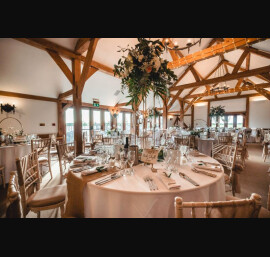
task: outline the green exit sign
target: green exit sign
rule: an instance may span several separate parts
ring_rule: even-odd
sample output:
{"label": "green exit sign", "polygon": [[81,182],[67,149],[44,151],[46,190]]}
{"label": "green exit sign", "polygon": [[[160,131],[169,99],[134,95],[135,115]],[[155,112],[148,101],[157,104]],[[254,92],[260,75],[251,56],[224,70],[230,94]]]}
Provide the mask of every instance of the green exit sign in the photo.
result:
{"label": "green exit sign", "polygon": [[99,107],[100,106],[99,103],[99,99],[97,99],[93,98],[93,107]]}

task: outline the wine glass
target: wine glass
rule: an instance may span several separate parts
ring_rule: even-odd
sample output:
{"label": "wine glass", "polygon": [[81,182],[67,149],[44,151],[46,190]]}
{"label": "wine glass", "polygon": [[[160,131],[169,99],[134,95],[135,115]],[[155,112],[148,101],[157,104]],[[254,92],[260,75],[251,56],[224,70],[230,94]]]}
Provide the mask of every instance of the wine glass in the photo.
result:
{"label": "wine glass", "polygon": [[123,176],[127,175],[126,174],[126,167],[128,159],[127,158],[124,152],[121,152],[120,157],[120,167],[121,171],[120,171]]}
{"label": "wine glass", "polygon": [[130,168],[130,175],[133,175],[134,173],[134,169],[132,168],[135,161],[135,151],[129,151],[128,154],[128,162],[130,166],[131,170]]}

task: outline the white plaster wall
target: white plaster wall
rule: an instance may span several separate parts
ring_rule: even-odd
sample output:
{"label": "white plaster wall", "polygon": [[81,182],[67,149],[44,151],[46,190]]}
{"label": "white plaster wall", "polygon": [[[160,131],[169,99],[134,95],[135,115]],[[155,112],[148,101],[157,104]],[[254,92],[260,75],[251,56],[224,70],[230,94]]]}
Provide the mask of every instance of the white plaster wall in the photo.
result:
{"label": "white plaster wall", "polygon": [[216,107],[220,105],[223,106],[225,106],[225,111],[228,112],[241,112],[246,111],[246,98],[241,98],[239,99],[233,99],[222,101],[215,101],[211,102],[210,107]]}
{"label": "white plaster wall", "polygon": [[207,107],[208,109],[207,103],[202,103],[199,105],[195,105],[194,108],[194,127],[199,126],[206,126],[207,124]]}
{"label": "white plaster wall", "polygon": [[270,128],[270,101],[268,100],[256,101],[252,101],[256,98],[250,98],[250,106],[249,123],[249,127],[252,128]]}
{"label": "white plaster wall", "polygon": [[[22,123],[25,134],[38,134],[57,133],[58,129],[57,122],[58,121],[57,116],[57,104],[53,102],[34,100],[19,98],[0,96],[0,103],[2,102],[4,104],[8,103],[12,105],[14,103],[16,107],[15,114],[11,113],[7,114],[6,112],[0,113],[0,121],[7,117],[13,117],[17,119]],[[3,129],[7,129],[2,125],[8,126],[5,120],[0,125]],[[40,123],[45,123],[45,126],[39,126]],[[13,119],[12,124],[17,124]],[[52,123],[55,123],[55,126],[52,126]]]}

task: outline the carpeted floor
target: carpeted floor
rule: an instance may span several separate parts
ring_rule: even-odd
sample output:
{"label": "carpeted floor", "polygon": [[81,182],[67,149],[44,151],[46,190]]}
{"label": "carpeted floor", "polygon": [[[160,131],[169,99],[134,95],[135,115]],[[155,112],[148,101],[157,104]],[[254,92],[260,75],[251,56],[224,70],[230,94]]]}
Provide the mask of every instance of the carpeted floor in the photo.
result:
{"label": "carpeted floor", "polygon": [[[268,193],[270,182],[270,172],[268,172],[270,165],[270,159],[267,159],[265,163],[263,162],[262,155],[262,146],[258,144],[249,144],[248,147],[249,157],[246,162],[246,166],[244,170],[240,173],[241,193],[236,195],[236,197],[243,198],[249,198],[252,193],[256,193],[262,196],[262,206],[266,208],[267,206]],[[53,186],[61,184],[60,179],[59,167],[58,162],[54,162],[52,166],[53,174],[53,178],[52,180],[49,172],[44,176],[41,184],[41,188]],[[6,210],[7,202],[6,196],[7,192],[7,184],[5,189],[0,185],[0,217],[4,218]],[[60,209],[59,209],[45,211],[41,212],[41,218],[60,218]],[[35,218],[38,216],[34,213],[30,211],[26,218]],[[226,194],[231,195],[231,191]]]}

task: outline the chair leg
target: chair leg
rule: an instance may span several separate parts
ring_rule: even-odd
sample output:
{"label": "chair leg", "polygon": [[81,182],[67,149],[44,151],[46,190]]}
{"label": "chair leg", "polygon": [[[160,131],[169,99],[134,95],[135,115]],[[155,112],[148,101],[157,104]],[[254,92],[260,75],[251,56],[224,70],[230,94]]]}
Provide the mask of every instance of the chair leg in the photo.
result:
{"label": "chair leg", "polygon": [[37,212],[37,218],[40,218],[40,212],[41,211]]}
{"label": "chair leg", "polygon": [[51,175],[51,180],[53,177],[52,171],[51,168],[51,160],[48,161],[49,170]]}

